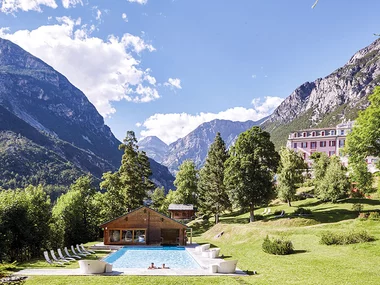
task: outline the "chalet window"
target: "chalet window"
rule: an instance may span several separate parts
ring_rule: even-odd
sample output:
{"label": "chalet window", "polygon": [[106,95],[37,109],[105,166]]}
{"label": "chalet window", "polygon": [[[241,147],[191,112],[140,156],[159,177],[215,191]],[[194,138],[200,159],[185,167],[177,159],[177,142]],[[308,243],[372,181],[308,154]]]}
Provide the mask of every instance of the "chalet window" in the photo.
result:
{"label": "chalet window", "polygon": [[120,240],[120,230],[110,230],[109,232],[109,236],[110,242],[119,242]]}
{"label": "chalet window", "polygon": [[326,147],[326,141],[321,141],[320,143],[320,147]]}

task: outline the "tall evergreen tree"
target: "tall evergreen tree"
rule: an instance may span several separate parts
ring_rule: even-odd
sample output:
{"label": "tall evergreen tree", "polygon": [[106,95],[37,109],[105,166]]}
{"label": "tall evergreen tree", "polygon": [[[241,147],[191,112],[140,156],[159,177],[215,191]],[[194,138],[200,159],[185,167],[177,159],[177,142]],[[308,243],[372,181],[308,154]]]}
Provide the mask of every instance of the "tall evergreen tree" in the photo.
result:
{"label": "tall evergreen tree", "polygon": [[255,207],[263,204],[269,201],[273,196],[273,178],[278,166],[279,156],[275,149],[274,144],[270,141],[270,137],[269,133],[262,130],[259,127],[255,126],[248,130],[240,134],[234,146],[230,148],[229,152],[230,156],[226,161],[225,172],[225,183],[233,203],[242,208],[249,208],[250,216],[250,222],[254,222],[254,211]]}
{"label": "tall evergreen tree", "polygon": [[213,143],[211,145],[204,165],[200,171],[198,187],[199,193],[199,202],[202,212],[211,213],[215,215],[215,223],[219,223],[219,214],[231,207],[231,205],[227,191],[224,182],[224,164],[228,157],[228,153],[226,149],[226,145],[218,132]]}
{"label": "tall evergreen tree", "polygon": [[293,150],[286,148],[282,148],[280,151],[280,165],[278,175],[278,186],[277,184],[278,194],[279,198],[287,202],[290,207],[291,205],[291,201],[293,201],[295,197],[297,187],[296,186],[297,183],[301,183],[303,181],[304,177],[302,172],[307,169],[307,165],[301,155]]}
{"label": "tall evergreen tree", "polygon": [[197,171],[194,162],[190,160],[185,160],[180,166],[174,182],[174,185],[177,187],[176,194],[180,203],[197,205],[198,195],[197,187],[198,179]]}
{"label": "tall evergreen tree", "polygon": [[132,131],[128,131],[126,137],[118,148],[124,152],[122,158],[121,165],[118,171],[114,173],[109,172],[103,175],[103,180],[100,185],[102,188],[107,190],[107,194],[104,196],[105,200],[105,207],[107,207],[107,203],[113,218],[133,209],[143,205],[144,198],[147,197],[147,192],[153,189],[154,185],[152,181],[148,178],[152,173],[150,167],[149,160],[145,152],[138,151],[138,147],[134,132]]}

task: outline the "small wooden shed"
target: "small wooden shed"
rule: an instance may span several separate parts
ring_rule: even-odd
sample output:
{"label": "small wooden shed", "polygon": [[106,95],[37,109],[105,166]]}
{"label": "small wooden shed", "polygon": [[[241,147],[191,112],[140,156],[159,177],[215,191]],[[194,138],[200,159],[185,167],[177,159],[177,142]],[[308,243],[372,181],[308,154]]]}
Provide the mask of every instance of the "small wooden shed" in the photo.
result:
{"label": "small wooden shed", "polygon": [[137,245],[155,244],[176,245],[186,245],[187,236],[186,235],[187,226],[180,223],[148,207],[143,206],[103,224],[99,226],[104,229],[104,245],[126,245],[130,244]]}
{"label": "small wooden shed", "polygon": [[172,219],[181,220],[192,219],[195,215],[195,209],[193,205],[191,204],[170,204],[168,208],[168,210]]}

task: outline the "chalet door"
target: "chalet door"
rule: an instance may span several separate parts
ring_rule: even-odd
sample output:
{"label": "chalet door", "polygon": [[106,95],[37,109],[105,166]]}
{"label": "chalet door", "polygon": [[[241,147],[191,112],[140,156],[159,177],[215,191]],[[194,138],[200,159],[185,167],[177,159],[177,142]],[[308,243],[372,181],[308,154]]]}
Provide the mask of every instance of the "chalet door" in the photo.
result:
{"label": "chalet door", "polygon": [[161,229],[162,244],[178,244],[179,242],[179,229]]}

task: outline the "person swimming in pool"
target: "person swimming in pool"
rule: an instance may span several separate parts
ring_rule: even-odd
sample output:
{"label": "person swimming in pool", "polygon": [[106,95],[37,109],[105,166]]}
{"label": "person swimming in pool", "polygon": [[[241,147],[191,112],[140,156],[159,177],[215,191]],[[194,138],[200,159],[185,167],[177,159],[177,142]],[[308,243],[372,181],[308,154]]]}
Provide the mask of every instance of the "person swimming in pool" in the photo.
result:
{"label": "person swimming in pool", "polygon": [[158,268],[154,265],[153,261],[150,266],[149,265],[148,269],[156,269]]}

